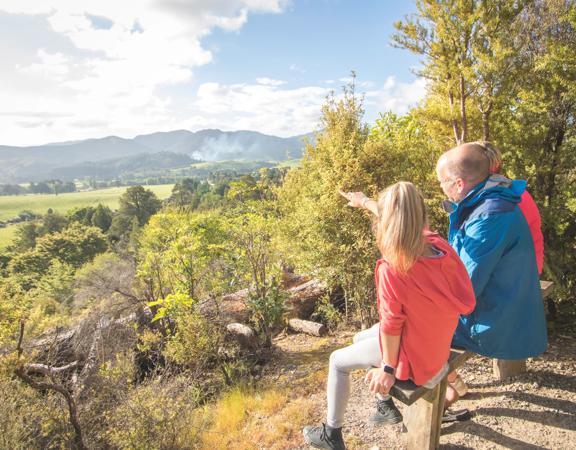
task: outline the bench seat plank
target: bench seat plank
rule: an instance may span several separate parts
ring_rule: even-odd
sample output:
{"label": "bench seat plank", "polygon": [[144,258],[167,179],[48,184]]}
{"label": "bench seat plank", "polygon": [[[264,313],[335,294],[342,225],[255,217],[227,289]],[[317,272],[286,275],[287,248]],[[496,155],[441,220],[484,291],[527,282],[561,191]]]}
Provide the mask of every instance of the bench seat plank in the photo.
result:
{"label": "bench seat plank", "polygon": [[[425,395],[425,394],[431,390],[415,384],[410,380],[403,381],[398,379],[390,391],[390,395],[405,404],[410,405]],[[461,349],[452,348],[448,362],[449,366],[449,372],[453,371],[465,363],[470,358],[475,354]]]}
{"label": "bench seat plank", "polygon": [[553,291],[553,287],[554,283],[551,281],[547,281],[541,280],[540,283],[541,294],[543,299],[547,298],[551,293]]}

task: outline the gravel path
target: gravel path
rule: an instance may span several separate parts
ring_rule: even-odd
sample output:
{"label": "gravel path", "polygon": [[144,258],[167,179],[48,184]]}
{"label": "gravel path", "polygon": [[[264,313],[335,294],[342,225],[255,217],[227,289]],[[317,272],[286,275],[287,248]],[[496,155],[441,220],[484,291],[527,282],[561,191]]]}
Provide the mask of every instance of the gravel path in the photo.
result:
{"label": "gravel path", "polygon": [[[576,449],[576,339],[571,336],[551,336],[548,351],[542,356],[529,361],[527,373],[504,382],[495,381],[492,376],[491,360],[477,356],[462,367],[461,375],[469,387],[470,393],[459,402],[457,408],[468,408],[475,414],[470,421],[443,425],[440,443],[442,449],[555,449],[563,450]],[[300,335],[283,335],[275,342],[277,347],[274,363],[269,366],[268,375],[297,386],[315,374],[320,380],[325,379],[328,357],[331,351],[345,345],[351,341],[352,332],[342,332],[327,338],[317,338]],[[349,450],[364,449],[404,449],[406,435],[402,431],[402,425],[374,427],[367,422],[375,403],[363,382],[363,372],[359,371],[353,374],[352,394],[347,412],[347,421],[344,432]],[[312,391],[295,389],[295,396],[304,395],[317,406],[311,418],[312,423],[323,422],[326,405],[323,384],[321,380]],[[296,450],[309,448],[302,443]]]}

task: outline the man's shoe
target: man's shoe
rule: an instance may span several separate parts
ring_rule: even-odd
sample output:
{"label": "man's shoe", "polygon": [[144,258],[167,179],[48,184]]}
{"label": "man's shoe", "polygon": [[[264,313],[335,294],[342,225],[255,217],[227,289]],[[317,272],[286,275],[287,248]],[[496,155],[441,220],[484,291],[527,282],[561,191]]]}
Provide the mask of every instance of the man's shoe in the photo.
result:
{"label": "man's shoe", "polygon": [[403,419],[402,415],[394,403],[392,398],[385,400],[377,400],[376,411],[369,419],[371,423],[376,424],[395,424],[401,422]]}
{"label": "man's shoe", "polygon": [[467,408],[462,410],[456,411],[446,410],[443,415],[442,419],[442,423],[460,422],[469,420],[472,418],[472,414]]}
{"label": "man's shoe", "polygon": [[303,432],[304,438],[307,444],[319,449],[336,450],[347,450],[343,440],[341,428],[333,428],[323,424],[320,426],[308,426],[304,427]]}

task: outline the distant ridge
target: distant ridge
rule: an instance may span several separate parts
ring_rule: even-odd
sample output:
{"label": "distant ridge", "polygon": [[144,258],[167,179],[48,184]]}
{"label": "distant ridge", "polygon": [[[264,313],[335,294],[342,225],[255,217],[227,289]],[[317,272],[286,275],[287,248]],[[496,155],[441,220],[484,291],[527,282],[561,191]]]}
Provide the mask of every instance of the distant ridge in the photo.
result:
{"label": "distant ridge", "polygon": [[53,177],[58,173],[72,176],[74,166],[106,160],[144,154],[165,152],[183,154],[195,159],[210,161],[272,161],[277,162],[300,158],[304,148],[303,138],[313,138],[312,133],[287,138],[283,138],[252,131],[234,131],[228,132],[215,129],[208,129],[195,132],[180,130],[139,135],[132,139],[127,139],[115,136],[77,141],[60,142],[28,147],[0,146],[0,183],[10,183],[41,180]]}

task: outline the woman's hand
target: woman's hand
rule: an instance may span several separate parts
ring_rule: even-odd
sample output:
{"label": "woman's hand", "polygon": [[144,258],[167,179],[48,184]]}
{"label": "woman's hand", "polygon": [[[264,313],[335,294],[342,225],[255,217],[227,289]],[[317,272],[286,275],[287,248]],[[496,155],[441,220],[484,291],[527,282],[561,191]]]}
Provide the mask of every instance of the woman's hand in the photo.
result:
{"label": "woman's hand", "polygon": [[395,383],[395,379],[394,375],[386,373],[380,368],[374,368],[369,370],[365,378],[365,382],[369,385],[369,389],[373,394],[379,393],[385,395],[387,395],[394,384]]}
{"label": "woman's hand", "polygon": [[352,207],[360,208],[364,207],[363,201],[370,199],[362,192],[344,192],[339,189],[339,193],[349,202],[348,205]]}

